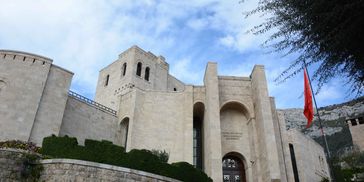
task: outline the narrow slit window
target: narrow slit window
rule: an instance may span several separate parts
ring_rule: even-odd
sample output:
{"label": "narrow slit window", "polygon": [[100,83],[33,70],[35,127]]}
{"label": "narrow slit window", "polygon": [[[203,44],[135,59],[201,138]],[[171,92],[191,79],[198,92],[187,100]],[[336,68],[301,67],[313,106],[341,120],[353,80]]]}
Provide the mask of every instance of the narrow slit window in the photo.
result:
{"label": "narrow slit window", "polygon": [[292,165],[294,176],[294,180],[295,182],[299,182],[299,177],[297,165],[296,160],[294,149],[293,143],[292,145],[290,142],[289,146],[291,158]]}
{"label": "narrow slit window", "polygon": [[141,62],[138,62],[137,67],[136,75],[139,76],[141,76],[142,64]]}
{"label": "narrow slit window", "polygon": [[146,67],[145,72],[145,76],[144,76],[146,81],[149,81],[150,69],[149,67]]}
{"label": "narrow slit window", "polygon": [[127,63],[124,63],[122,69],[122,76],[125,76],[126,73]]}
{"label": "narrow slit window", "polygon": [[107,75],[105,79],[105,83],[104,86],[108,86],[109,79],[110,75]]}

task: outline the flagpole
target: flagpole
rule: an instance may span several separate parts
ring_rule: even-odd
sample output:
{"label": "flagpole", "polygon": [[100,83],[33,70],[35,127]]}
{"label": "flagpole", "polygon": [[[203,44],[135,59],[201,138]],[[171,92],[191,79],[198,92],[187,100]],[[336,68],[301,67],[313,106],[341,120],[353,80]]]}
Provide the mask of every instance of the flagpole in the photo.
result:
{"label": "flagpole", "polygon": [[315,94],[313,92],[312,86],[309,74],[307,70],[306,62],[307,61],[303,60],[305,69],[306,69],[306,72],[308,79],[311,89],[310,89],[311,91],[315,106],[319,122],[319,126],[321,131],[321,134],[323,138],[325,145],[327,154],[327,158],[328,156],[329,160],[331,160],[331,156],[327,141],[326,136],[323,129],[322,124],[322,122],[319,112],[316,101],[315,96]]}

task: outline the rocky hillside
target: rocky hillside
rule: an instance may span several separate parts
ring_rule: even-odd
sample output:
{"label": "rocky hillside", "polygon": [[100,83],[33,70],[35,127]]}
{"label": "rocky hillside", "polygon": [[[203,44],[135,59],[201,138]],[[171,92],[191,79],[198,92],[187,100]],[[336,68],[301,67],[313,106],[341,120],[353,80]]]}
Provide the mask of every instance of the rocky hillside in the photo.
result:
{"label": "rocky hillside", "polygon": [[[353,146],[352,141],[349,129],[345,122],[346,119],[350,119],[359,117],[364,115],[364,96],[355,100],[348,102],[340,104],[323,107],[319,109],[320,115],[323,122],[324,131],[327,136],[328,141],[330,150],[334,154],[339,154],[343,152]],[[319,123],[316,115],[314,119],[313,124],[310,128],[306,129],[306,125],[307,121],[303,114],[303,109],[293,108],[295,109],[286,109],[282,110],[285,116],[287,129],[296,128],[320,143],[323,144],[320,130],[319,129]]]}

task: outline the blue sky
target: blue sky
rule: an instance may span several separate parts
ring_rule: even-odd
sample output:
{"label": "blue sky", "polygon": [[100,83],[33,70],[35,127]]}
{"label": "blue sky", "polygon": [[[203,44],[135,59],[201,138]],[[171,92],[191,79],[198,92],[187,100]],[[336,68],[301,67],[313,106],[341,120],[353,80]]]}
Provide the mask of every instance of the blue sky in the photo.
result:
{"label": "blue sky", "polygon": [[[117,59],[119,53],[134,45],[138,46],[157,55],[163,55],[170,66],[170,73],[187,84],[194,84],[201,85],[206,64],[209,61],[217,62],[219,75],[249,76],[254,65],[259,64],[265,65],[270,96],[276,97],[277,108],[303,107],[303,101],[301,97],[303,90],[303,78],[300,74],[284,83],[278,85],[272,80],[293,61],[294,56],[284,57],[279,53],[267,54],[268,49],[263,49],[260,45],[269,35],[262,35],[256,36],[245,32],[262,21],[265,17],[255,16],[245,19],[243,13],[254,8],[257,4],[256,0],[247,0],[243,3],[239,3],[240,0],[192,0],[188,1],[137,0],[68,0],[56,1],[42,0],[38,1],[0,0],[1,7],[0,16],[0,49],[8,49],[24,51],[42,55],[53,59],[53,63],[71,71],[75,74],[72,82],[71,89],[90,98],[93,98],[98,77],[98,71]],[[348,97],[347,90],[343,84],[346,78],[335,78],[325,86],[317,96],[318,107],[350,100],[352,96]]]}

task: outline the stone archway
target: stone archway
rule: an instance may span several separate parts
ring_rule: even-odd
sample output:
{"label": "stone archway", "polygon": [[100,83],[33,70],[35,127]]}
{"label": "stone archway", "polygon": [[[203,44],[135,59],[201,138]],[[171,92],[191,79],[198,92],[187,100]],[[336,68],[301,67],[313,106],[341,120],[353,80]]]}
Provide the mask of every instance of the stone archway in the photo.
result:
{"label": "stone archway", "polygon": [[126,117],[120,122],[119,128],[120,134],[121,147],[122,145],[125,149],[126,151],[127,145],[128,132],[129,128],[129,119],[130,118]]}
{"label": "stone archway", "polygon": [[246,182],[245,165],[243,161],[240,156],[234,153],[227,153],[223,158],[222,162],[223,178],[223,182]]}
{"label": "stone archway", "polygon": [[248,168],[246,163],[246,159],[251,159],[251,150],[250,133],[248,123],[250,116],[250,114],[245,106],[241,103],[232,101],[224,104],[220,111],[220,118],[221,138],[222,154],[226,154],[223,157],[223,181],[230,182],[246,182],[251,171],[252,170],[247,170]]}

